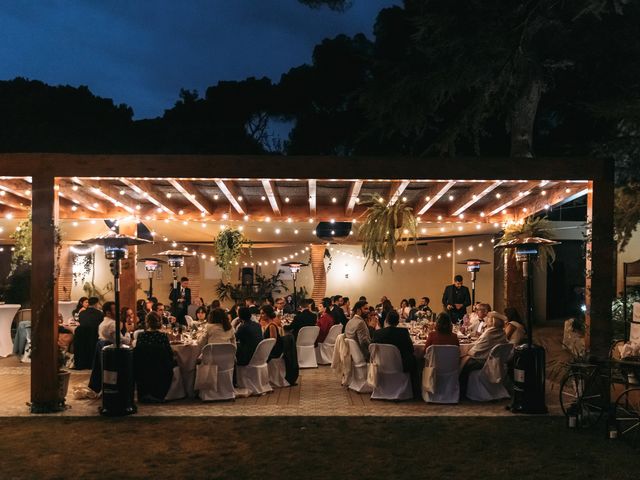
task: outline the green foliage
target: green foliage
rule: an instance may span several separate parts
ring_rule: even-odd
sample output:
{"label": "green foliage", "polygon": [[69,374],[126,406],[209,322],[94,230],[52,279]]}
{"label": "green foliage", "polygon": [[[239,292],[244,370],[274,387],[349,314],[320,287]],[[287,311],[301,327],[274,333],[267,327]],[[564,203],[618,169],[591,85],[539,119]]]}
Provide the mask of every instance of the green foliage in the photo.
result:
{"label": "green foliage", "polygon": [[99,298],[100,302],[103,303],[106,301],[106,295],[113,291],[113,282],[108,282],[102,289],[97,287],[94,282],[85,282],[83,286],[83,290],[86,297],[95,297]]}
{"label": "green foliage", "polygon": [[[614,299],[612,303],[612,317],[614,336],[621,338],[625,331],[624,316],[624,310],[623,297],[619,296]],[[626,317],[628,321],[633,319],[633,302],[640,302],[640,292],[639,288],[634,290],[630,290],[627,294],[626,303]]]}
{"label": "green foliage", "polygon": [[16,230],[10,234],[10,238],[14,240],[14,243],[11,261],[11,272],[15,271],[17,267],[22,265],[29,266],[31,265],[32,257],[32,229],[31,212],[29,212],[28,218],[20,222],[16,228]]}
{"label": "green foliage", "polygon": [[365,218],[358,231],[358,237],[362,244],[362,250],[365,261],[364,268],[370,261],[375,265],[378,273],[382,273],[384,260],[388,260],[391,270],[396,254],[398,244],[406,248],[412,237],[415,244],[417,222],[412,208],[399,201],[390,206],[386,200],[377,194],[373,194],[367,201],[360,203],[368,208],[363,214]]}
{"label": "green foliage", "polygon": [[615,205],[614,218],[615,234],[620,250],[623,252],[640,222],[640,182],[635,182],[615,189]]}
{"label": "green foliage", "polygon": [[216,249],[216,263],[222,270],[224,276],[229,276],[234,266],[242,254],[242,248],[249,248],[249,255],[251,255],[251,241],[245,237],[243,233],[236,229],[226,228],[214,238],[214,245]]}
{"label": "green foliage", "polygon": [[85,255],[77,255],[74,259],[74,266],[73,279],[74,285],[78,285],[80,283],[84,283],[85,279],[92,273],[94,265],[94,252],[91,252]]}
{"label": "green foliage", "polygon": [[[504,243],[514,239],[532,237],[538,237],[546,239],[552,239],[551,228],[551,224],[546,218],[538,217],[527,217],[525,220],[509,224],[504,230],[500,243]],[[555,260],[556,256],[553,246],[549,245],[541,245],[539,249],[537,266],[541,266],[545,264],[552,265]],[[512,255],[515,249],[510,249]]]}
{"label": "green foliage", "polygon": [[269,275],[263,275],[257,274],[255,277],[255,283],[251,286],[244,286],[239,283],[235,284],[229,283],[225,283],[222,279],[216,287],[217,298],[221,301],[231,300],[237,302],[249,297],[260,299],[273,297],[274,293],[280,293],[284,291],[288,291],[288,288],[281,278],[282,271],[278,270],[277,274]]}

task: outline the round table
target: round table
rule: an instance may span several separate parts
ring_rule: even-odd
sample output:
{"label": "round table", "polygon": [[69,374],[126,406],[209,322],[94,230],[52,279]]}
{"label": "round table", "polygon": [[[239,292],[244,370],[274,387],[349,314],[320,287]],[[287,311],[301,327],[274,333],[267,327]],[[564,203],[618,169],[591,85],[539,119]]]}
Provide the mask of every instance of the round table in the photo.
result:
{"label": "round table", "polygon": [[0,357],[6,357],[12,354],[13,348],[13,344],[11,336],[11,327],[15,315],[22,306],[18,304],[0,304]]}
{"label": "round table", "polygon": [[191,398],[195,397],[194,389],[197,360],[201,352],[200,347],[196,344],[186,343],[179,343],[177,344],[172,344],[171,347],[175,354],[180,370],[185,391],[188,397]]}

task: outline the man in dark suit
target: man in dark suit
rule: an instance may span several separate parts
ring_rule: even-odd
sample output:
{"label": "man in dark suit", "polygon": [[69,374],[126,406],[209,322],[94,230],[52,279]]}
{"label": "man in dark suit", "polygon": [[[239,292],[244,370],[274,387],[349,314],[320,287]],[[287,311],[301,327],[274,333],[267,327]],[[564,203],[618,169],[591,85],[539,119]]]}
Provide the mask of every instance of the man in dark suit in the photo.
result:
{"label": "man in dark suit", "polygon": [[372,343],[385,344],[393,345],[397,347],[400,353],[404,372],[410,372],[415,369],[415,360],[413,344],[410,337],[408,328],[398,328],[399,316],[396,311],[390,311],[387,315],[385,322],[386,327],[375,331],[373,338]]}
{"label": "man in dark suit", "polygon": [[329,314],[334,318],[334,324],[341,324],[343,327],[343,334],[344,332],[344,328],[347,324],[348,320],[344,312],[344,311],[340,305],[340,301],[342,297],[341,295],[336,295],[332,298],[333,304],[329,312]]}
{"label": "man in dark suit", "polygon": [[99,299],[95,296],[88,299],[89,303],[88,308],[79,314],[78,325],[74,332],[74,369],[91,369],[95,354],[95,350],[98,339],[98,329],[100,324],[104,318],[104,314],[100,309]]}
{"label": "man in dark suit", "polygon": [[301,328],[308,326],[316,326],[317,322],[317,317],[310,309],[312,303],[312,299],[305,299],[300,302],[302,310],[295,315],[294,319],[288,328],[296,339]]}
{"label": "man in dark suit", "polygon": [[252,321],[250,308],[246,307],[239,307],[238,313],[241,323],[236,332],[237,347],[236,356],[237,365],[242,366],[248,365],[258,345],[263,339],[262,331],[259,323]]}
{"label": "man in dark suit", "polygon": [[446,287],[443,294],[442,301],[443,307],[450,315],[452,322],[460,322],[466,313],[467,307],[471,305],[471,299],[469,289],[461,283],[464,281],[461,275],[456,275],[454,278],[454,283]]}
{"label": "man in dark suit", "polygon": [[189,287],[189,279],[186,277],[182,277],[176,288],[172,288],[169,297],[171,301],[171,309],[172,315],[176,318],[177,322],[183,325],[187,324],[185,317],[187,314],[189,305],[191,304],[191,291]]}

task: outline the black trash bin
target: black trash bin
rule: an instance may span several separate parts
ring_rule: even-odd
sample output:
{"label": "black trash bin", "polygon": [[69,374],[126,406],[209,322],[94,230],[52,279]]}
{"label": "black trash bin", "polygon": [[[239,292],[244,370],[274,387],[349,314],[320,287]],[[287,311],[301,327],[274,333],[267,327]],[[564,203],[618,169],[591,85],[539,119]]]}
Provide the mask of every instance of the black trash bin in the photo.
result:
{"label": "black trash bin", "polygon": [[134,402],[134,390],[133,349],[126,345],[122,345],[118,348],[114,345],[108,345],[102,349],[102,367],[103,381],[101,414],[107,416],[121,416],[133,414],[138,411]]}
{"label": "black trash bin", "polygon": [[513,361],[514,371],[513,375],[514,385],[511,407],[511,411],[515,413],[543,414],[548,412],[545,402],[545,351],[543,347],[536,345],[523,344],[518,346],[514,350],[514,356]]}

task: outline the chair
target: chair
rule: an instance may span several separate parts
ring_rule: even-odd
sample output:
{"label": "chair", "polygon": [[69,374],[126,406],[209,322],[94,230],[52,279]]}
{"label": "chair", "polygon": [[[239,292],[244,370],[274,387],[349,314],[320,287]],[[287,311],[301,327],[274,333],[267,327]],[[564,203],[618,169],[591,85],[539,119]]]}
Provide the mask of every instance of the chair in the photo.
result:
{"label": "chair", "polygon": [[193,318],[189,315],[185,315],[185,320],[187,324],[187,327],[191,328],[194,322]]}
{"label": "chair", "polygon": [[501,344],[493,347],[482,369],[473,371],[469,375],[466,395],[470,400],[477,401],[491,401],[511,397],[503,384],[506,374],[507,368],[506,366],[513,351],[514,346],[511,344]]}
{"label": "chair", "polygon": [[399,351],[397,347],[393,345],[383,344],[370,344],[369,348],[372,368],[374,372],[375,381],[371,398],[382,400],[408,400],[413,398],[413,394],[410,374],[403,371],[402,359]]}
{"label": "chair", "polygon": [[269,373],[267,363],[268,358],[271,351],[275,345],[277,339],[269,338],[259,343],[248,365],[244,366],[237,366],[236,374],[238,386],[245,389],[249,390],[250,395],[261,395],[273,391],[272,387],[269,383]]}
{"label": "chair", "polygon": [[31,338],[31,329],[29,328],[25,330],[26,334],[26,341],[24,351],[21,358],[20,362],[23,363],[31,363],[31,353],[32,349]]}
{"label": "chair", "polygon": [[186,397],[184,386],[181,373],[179,365],[173,368],[173,375],[171,385],[164,399],[164,400],[168,401],[182,399]]}
{"label": "chair", "polygon": [[371,393],[373,389],[372,385],[367,382],[368,365],[357,342],[352,339],[346,339],[352,362],[351,365],[351,373],[348,388],[359,393]]}
{"label": "chair", "polygon": [[421,390],[423,400],[428,403],[457,404],[459,401],[460,392],[459,379],[460,357],[460,350],[458,346],[454,345],[435,345],[428,347],[425,353],[425,368],[434,368],[434,379],[433,391],[429,391],[423,384]]}
{"label": "chair", "polygon": [[270,360],[267,364],[269,377],[269,383],[274,387],[286,387],[290,386],[289,382],[285,379],[286,372],[286,368],[285,361],[282,355],[278,358],[274,358]]}
{"label": "chair", "polygon": [[318,326],[308,326],[300,329],[296,342],[296,346],[299,368],[317,368],[318,364],[316,359],[315,348],[315,341],[317,338],[320,330]]}
{"label": "chair", "polygon": [[342,325],[338,324],[331,327],[323,343],[319,343],[315,348],[316,358],[318,365],[328,365],[332,363],[334,348],[337,337],[342,331]]}
{"label": "chair", "polygon": [[211,378],[203,383],[206,385],[201,385],[198,394],[199,398],[204,401],[229,400],[235,399],[235,394],[233,382],[233,373],[235,362],[236,346],[230,343],[222,343],[218,344],[206,344],[202,351],[202,360],[201,364],[197,366],[197,370],[215,372],[215,378]]}

